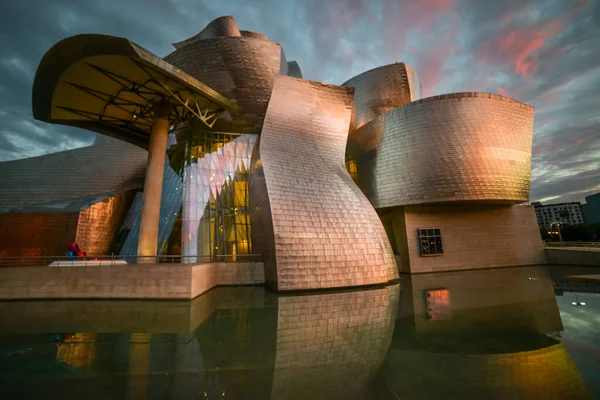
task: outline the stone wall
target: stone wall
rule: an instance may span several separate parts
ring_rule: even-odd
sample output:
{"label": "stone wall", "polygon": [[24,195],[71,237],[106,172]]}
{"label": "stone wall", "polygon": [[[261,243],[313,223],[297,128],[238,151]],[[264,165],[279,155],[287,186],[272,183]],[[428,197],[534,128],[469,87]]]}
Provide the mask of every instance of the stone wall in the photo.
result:
{"label": "stone wall", "polygon": [[4,268],[0,269],[0,300],[10,299],[111,298],[150,299],[191,299],[218,285],[263,284],[264,280],[263,264],[258,262],[246,263],[219,263],[195,265],[182,264],[132,265],[73,267],[36,267]]}
{"label": "stone wall", "polygon": [[[402,272],[416,273],[525,265],[537,265],[546,264],[534,208],[529,206],[482,207],[470,206],[409,206],[394,212],[393,217],[395,238],[402,263]],[[416,230],[420,228],[440,229],[443,243],[443,255],[421,257]]]}
{"label": "stone wall", "polygon": [[[63,254],[66,250],[68,244],[73,242],[76,236],[78,221],[78,212],[66,212],[62,213],[30,213],[0,214],[0,257],[54,256]],[[26,260],[18,260],[22,265]]]}
{"label": "stone wall", "polygon": [[[63,255],[67,250],[67,245],[75,242],[90,255],[107,255],[110,247],[132,202],[134,192],[126,192],[107,198],[79,212],[54,212],[30,213],[0,214],[0,257],[59,256]],[[27,259],[18,259],[11,264],[27,265]],[[39,259],[31,261],[39,264]]]}

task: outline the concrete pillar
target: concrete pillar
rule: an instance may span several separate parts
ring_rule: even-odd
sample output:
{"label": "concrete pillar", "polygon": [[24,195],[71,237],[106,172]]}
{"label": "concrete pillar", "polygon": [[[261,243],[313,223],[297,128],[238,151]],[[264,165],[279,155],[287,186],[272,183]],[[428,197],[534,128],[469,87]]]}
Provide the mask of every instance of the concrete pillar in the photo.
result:
{"label": "concrete pillar", "polygon": [[[140,226],[138,248],[138,256],[157,256],[157,250],[161,200],[165,158],[166,156],[167,139],[169,130],[169,122],[163,113],[157,113],[153,121],[149,147],[147,168],[143,193],[143,199],[142,214]],[[139,263],[156,263],[155,257],[141,257],[137,259]]]}

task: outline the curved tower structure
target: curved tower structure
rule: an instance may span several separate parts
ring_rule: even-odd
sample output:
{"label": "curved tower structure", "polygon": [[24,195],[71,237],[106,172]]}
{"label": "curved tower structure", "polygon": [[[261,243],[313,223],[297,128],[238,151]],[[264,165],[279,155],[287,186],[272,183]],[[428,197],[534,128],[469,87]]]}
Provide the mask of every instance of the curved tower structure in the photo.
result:
{"label": "curved tower structure", "polygon": [[534,108],[503,96],[475,92],[446,94],[423,99],[415,98],[414,93],[420,94],[420,83],[413,70],[405,64],[397,63],[368,71],[349,80],[343,85],[356,87],[354,117],[347,148],[347,167],[354,180],[377,210],[385,226],[402,272],[425,272],[516,265],[540,264],[545,262],[535,213],[531,207],[513,206],[527,201],[529,197]]}
{"label": "curved tower structure", "polygon": [[502,96],[484,93],[454,93],[419,100],[394,109],[377,117],[353,132],[348,149],[348,155],[357,161],[358,183],[377,209],[426,203],[471,202],[483,201],[488,204],[516,204],[527,201],[529,196],[533,121],[533,107]]}

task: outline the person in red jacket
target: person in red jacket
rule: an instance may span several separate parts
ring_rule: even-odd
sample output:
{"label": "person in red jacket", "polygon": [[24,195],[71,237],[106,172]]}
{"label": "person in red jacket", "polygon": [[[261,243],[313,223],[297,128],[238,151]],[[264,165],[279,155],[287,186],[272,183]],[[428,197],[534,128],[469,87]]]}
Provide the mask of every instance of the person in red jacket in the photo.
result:
{"label": "person in red jacket", "polygon": [[68,246],[68,250],[65,256],[67,256],[69,260],[84,260],[87,255],[85,251],[80,249],[77,243],[73,243]]}

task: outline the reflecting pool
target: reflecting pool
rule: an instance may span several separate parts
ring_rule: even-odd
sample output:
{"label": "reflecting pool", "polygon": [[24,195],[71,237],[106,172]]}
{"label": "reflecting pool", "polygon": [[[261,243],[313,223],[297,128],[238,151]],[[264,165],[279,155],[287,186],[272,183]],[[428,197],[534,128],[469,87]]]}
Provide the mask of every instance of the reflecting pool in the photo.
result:
{"label": "reflecting pool", "polygon": [[0,302],[0,399],[445,399],[579,399],[600,398],[600,283],[572,280],[573,275],[600,274],[600,268],[544,267],[522,267],[488,270],[403,276],[398,284],[365,289],[277,295],[261,287],[219,287],[192,301],[138,301],[92,300]]}

